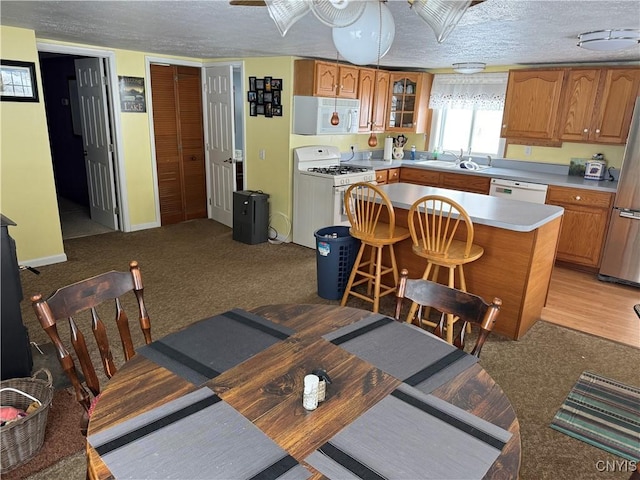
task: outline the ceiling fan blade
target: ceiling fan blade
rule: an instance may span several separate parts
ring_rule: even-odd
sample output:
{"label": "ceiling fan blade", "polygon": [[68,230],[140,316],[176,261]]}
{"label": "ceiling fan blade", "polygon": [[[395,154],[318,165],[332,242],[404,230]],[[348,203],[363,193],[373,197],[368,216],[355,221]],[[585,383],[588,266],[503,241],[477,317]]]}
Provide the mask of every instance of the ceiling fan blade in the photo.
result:
{"label": "ceiling fan blade", "polygon": [[266,3],[262,0],[229,0],[229,4],[233,6],[251,6],[262,7],[266,6]]}

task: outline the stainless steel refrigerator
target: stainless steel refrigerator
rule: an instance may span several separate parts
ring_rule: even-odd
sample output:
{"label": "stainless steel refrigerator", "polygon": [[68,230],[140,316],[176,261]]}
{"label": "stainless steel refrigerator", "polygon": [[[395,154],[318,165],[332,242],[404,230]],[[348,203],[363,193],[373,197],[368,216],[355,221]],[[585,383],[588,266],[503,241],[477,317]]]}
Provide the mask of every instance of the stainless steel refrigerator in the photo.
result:
{"label": "stainless steel refrigerator", "polygon": [[603,258],[598,276],[600,280],[611,281],[628,284],[640,287],[640,98],[637,98],[619,179],[614,205],[610,219],[609,230],[605,244]]}

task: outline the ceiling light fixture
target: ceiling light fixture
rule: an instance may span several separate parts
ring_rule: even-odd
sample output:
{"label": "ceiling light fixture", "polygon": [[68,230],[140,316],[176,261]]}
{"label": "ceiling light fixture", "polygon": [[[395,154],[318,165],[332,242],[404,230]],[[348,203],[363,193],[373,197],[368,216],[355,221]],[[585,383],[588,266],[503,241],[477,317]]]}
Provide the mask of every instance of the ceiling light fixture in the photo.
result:
{"label": "ceiling light fixture", "polygon": [[[351,63],[358,65],[370,64],[386,54],[390,48],[395,35],[395,23],[392,15],[385,3],[390,0],[370,0],[366,1],[344,0],[264,0],[269,12],[281,35],[285,36],[291,26],[310,11],[323,23],[331,27],[334,44],[342,57]],[[412,10],[433,29],[438,43],[442,43],[455,27],[468,8],[486,0],[407,0]],[[377,2],[383,6],[376,8]]]}
{"label": "ceiling light fixture", "polygon": [[637,46],[640,42],[640,30],[630,29],[614,29],[610,30],[602,30],[583,33],[578,36],[579,41],[576,45],[582,48],[598,51],[611,51],[620,50]]}
{"label": "ceiling light fixture", "polygon": [[458,73],[465,74],[471,74],[478,73],[484,71],[486,64],[479,62],[467,62],[465,63],[454,63],[452,66],[454,71]]}
{"label": "ceiling light fixture", "polygon": [[387,6],[382,2],[367,1],[365,9],[360,18],[350,26],[332,29],[332,37],[335,46],[343,58],[355,65],[365,65],[374,63],[378,58],[383,56],[388,52],[395,37],[395,25],[393,17]]}
{"label": "ceiling light fixture", "polygon": [[438,43],[442,43],[452,31],[468,8],[472,4],[471,0],[408,0],[408,2],[417,15],[429,25],[433,30]]}

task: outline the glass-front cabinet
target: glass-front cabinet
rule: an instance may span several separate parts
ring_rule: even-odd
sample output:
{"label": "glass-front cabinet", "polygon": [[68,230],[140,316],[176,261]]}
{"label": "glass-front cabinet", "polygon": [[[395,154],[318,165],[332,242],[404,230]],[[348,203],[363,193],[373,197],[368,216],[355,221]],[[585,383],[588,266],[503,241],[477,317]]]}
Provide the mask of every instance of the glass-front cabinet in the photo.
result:
{"label": "glass-front cabinet", "polygon": [[432,78],[432,74],[415,72],[411,73],[403,72],[392,72],[390,86],[387,131],[418,133],[425,133],[429,117],[428,102]]}

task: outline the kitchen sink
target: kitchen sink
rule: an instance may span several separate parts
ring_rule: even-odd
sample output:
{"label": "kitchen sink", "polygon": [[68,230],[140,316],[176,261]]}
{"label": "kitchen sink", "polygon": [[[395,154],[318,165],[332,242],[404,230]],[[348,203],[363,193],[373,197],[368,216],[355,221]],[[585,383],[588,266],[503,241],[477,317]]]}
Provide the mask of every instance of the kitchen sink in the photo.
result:
{"label": "kitchen sink", "polygon": [[418,161],[414,161],[415,164],[429,166],[443,168],[455,168],[459,167],[455,163],[451,161],[439,160],[422,160]]}
{"label": "kitchen sink", "polygon": [[456,169],[465,169],[475,171],[479,171],[491,168],[489,165],[481,165],[471,161],[467,161],[457,164],[453,161],[439,160],[423,160],[417,161],[414,164],[428,166],[439,168]]}

